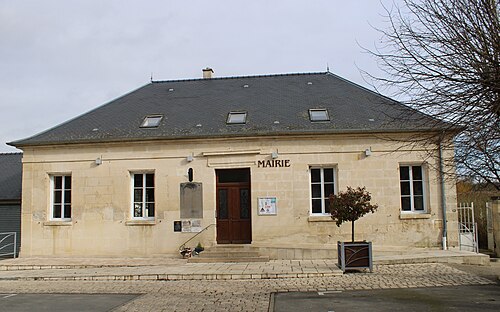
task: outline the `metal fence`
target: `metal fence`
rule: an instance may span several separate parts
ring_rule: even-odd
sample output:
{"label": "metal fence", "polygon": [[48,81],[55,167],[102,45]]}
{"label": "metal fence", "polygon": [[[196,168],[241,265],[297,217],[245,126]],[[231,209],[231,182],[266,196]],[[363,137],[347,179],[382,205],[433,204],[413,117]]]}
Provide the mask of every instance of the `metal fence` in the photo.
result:
{"label": "metal fence", "polygon": [[0,233],[0,258],[11,256],[14,258],[18,255],[16,255],[17,243],[17,233],[15,232],[3,232],[5,233]]}

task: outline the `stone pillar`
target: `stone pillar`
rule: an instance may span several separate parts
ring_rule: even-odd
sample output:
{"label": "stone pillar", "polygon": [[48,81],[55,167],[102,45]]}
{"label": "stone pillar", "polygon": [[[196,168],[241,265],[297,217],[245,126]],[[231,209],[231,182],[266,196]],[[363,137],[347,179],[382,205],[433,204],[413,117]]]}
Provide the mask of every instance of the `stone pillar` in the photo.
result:
{"label": "stone pillar", "polygon": [[495,249],[494,250],[498,258],[499,255],[500,257],[500,197],[493,197],[491,201],[492,215],[493,229],[493,233],[495,245]]}

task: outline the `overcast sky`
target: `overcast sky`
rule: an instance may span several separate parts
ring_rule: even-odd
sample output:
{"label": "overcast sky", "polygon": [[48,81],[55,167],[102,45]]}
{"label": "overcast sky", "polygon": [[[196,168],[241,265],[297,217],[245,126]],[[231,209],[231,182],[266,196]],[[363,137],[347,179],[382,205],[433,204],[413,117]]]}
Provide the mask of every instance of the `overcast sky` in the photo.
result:
{"label": "overcast sky", "polygon": [[203,68],[208,66],[214,69],[216,77],[285,73],[326,71],[327,63],[331,72],[367,87],[358,68],[374,72],[378,71],[375,59],[363,52],[359,45],[371,48],[381,37],[371,26],[386,27],[382,3],[391,7],[392,0],[376,0],[272,1],[266,0],[236,1],[186,1],[64,0],[0,0],[0,153],[17,151],[4,143],[28,137],[55,126],[148,83],[152,74],[154,80],[201,78]]}

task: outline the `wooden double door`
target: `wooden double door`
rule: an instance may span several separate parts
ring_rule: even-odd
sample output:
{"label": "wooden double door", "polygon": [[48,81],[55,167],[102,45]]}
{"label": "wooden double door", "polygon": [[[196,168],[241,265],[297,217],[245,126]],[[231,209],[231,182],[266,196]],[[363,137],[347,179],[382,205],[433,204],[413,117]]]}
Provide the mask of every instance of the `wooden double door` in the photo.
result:
{"label": "wooden double door", "polygon": [[251,227],[251,207],[250,184],[250,169],[222,169],[216,171],[217,181],[216,188],[217,244],[242,244],[251,243],[252,238]]}

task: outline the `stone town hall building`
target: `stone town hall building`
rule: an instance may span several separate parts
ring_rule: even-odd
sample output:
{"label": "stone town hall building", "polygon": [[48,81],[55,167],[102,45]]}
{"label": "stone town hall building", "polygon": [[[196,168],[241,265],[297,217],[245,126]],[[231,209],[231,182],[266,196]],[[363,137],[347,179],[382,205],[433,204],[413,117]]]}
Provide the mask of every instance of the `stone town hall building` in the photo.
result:
{"label": "stone town hall building", "polygon": [[[249,244],[269,253],[272,258],[309,258],[330,256],[338,240],[350,240],[350,224],[336,226],[329,216],[328,195],[350,187],[365,186],[380,209],[357,221],[356,239],[373,241],[374,248],[440,247],[445,224],[449,246],[457,245],[456,196],[453,183],[441,179],[437,171],[439,146],[409,146],[404,142],[411,136],[439,130],[439,121],[328,72],[217,78],[211,78],[211,70],[205,70],[206,77],[202,79],[155,81],[82,115],[37,135],[9,143],[23,150],[22,237],[21,256],[145,256],[177,254],[179,246],[202,230],[192,243],[208,246],[223,244]],[[402,114],[412,117],[402,122],[394,118]],[[449,221],[443,224],[444,211]]]}

